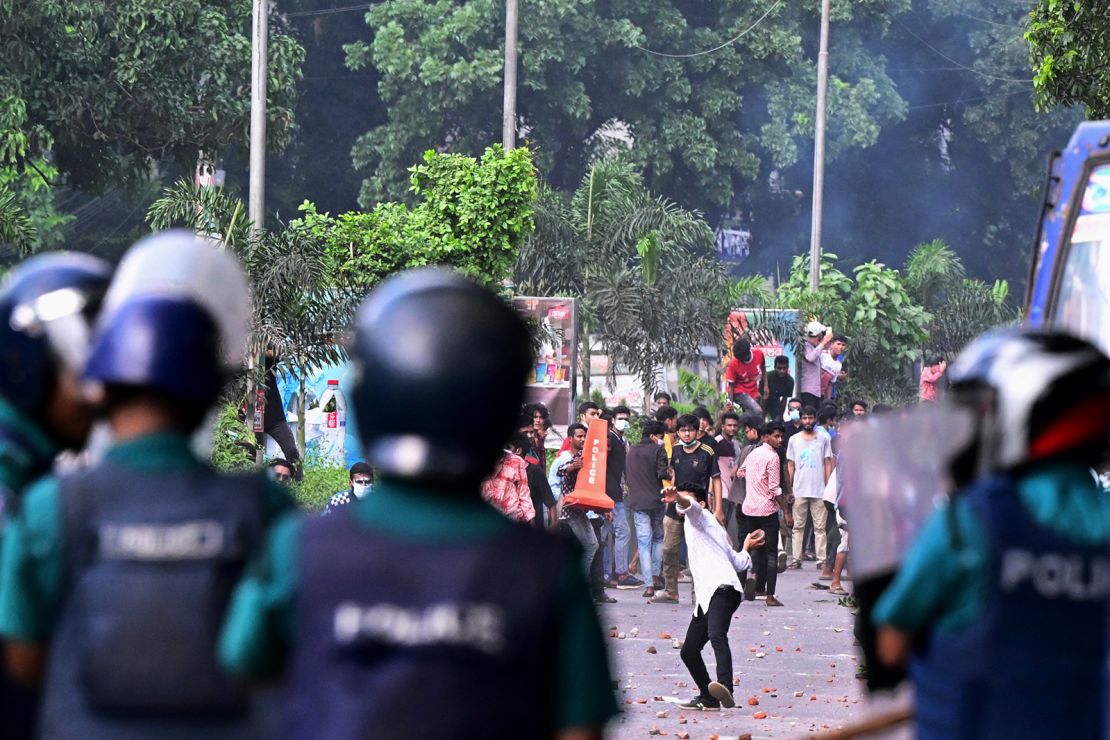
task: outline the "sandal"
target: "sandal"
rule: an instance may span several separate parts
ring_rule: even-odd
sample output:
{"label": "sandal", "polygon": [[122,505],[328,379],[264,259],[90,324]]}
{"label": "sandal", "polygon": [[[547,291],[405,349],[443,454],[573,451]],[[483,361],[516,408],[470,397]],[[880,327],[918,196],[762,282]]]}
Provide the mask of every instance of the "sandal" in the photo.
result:
{"label": "sandal", "polygon": [[846,596],[850,593],[844,589],[840,587],[830,587],[828,589],[830,594],[840,596]]}

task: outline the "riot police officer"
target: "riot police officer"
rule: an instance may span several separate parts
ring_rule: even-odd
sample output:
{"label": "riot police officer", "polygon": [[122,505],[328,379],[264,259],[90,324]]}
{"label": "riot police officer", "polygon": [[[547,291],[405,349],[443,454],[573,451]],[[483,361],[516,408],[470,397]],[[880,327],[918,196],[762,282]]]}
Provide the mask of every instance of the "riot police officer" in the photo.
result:
{"label": "riot police officer", "polygon": [[[295,738],[517,738],[596,737],[616,710],[605,649],[589,591],[572,542],[511,521],[483,501],[479,484],[493,469],[516,422],[531,361],[527,328],[513,310],[495,295],[451,271],[426,269],[402,273],[379,286],[359,310],[353,356],[355,377],[351,397],[365,453],[379,475],[373,493],[327,517],[286,521],[276,527],[263,560],[237,591],[221,642],[221,657],[230,669],[259,678],[285,673],[289,735]],[[483,413],[480,423],[465,432],[441,423],[441,416],[461,396]]]}
{"label": "riot police officer", "polygon": [[272,519],[292,505],[284,491],[261,475],[220,476],[192,453],[189,440],[220,392],[227,375],[242,362],[248,314],[247,283],[234,257],[188,232],[166,232],[141,241],[126,253],[106,294],[83,377],[104,389],[103,411],[115,441],[99,464],[78,473],[33,485],[6,536],[0,597],[0,630],[10,641],[7,659],[14,674],[31,683],[46,666],[41,731],[44,738],[243,737],[253,735],[248,697],[217,667],[216,639],[229,594]]}
{"label": "riot police officer", "polygon": [[[93,420],[93,408],[80,391],[77,380],[88,346],[91,324],[108,284],[110,269],[106,263],[88,255],[60,252],[35,256],[13,269],[0,291],[0,521],[18,510],[21,492],[33,480],[48,473],[58,451],[82,447]],[[35,694],[12,681],[6,671],[0,671],[0,722],[5,738],[30,737],[34,718]]]}
{"label": "riot police officer", "polygon": [[1107,545],[1110,540],[1110,503],[1090,470],[1106,451],[1110,421],[1110,360],[1091,344],[1068,335],[1015,329],[984,335],[967,347],[950,369],[950,402],[973,418],[970,442],[955,455],[949,474],[959,487],[947,508],[934,514],[911,546],[894,579],[874,608],[879,657],[890,666],[908,660],[916,690],[918,735],[923,738],[1101,737],[1106,645],[1107,586],[1110,581]]}

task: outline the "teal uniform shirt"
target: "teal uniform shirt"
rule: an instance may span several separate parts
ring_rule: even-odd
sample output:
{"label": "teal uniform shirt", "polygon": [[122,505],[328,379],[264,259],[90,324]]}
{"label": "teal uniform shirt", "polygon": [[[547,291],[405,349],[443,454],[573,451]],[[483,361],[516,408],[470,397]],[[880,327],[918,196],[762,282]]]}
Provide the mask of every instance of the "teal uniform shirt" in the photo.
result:
{"label": "teal uniform shirt", "polygon": [[[954,549],[949,511],[939,511],[930,519],[908,552],[894,580],[877,603],[872,619],[877,624],[912,633],[928,626],[943,631],[954,631],[973,622],[983,610],[988,597],[988,540],[982,523],[966,501],[956,497],[955,502],[955,523],[962,549]],[[1077,543],[1094,544],[1110,542],[1110,496],[1101,488],[1088,467],[1071,462],[1045,466],[1018,479],[1017,492],[1024,509],[1038,525]]]}
{"label": "teal uniform shirt", "polygon": [[[295,639],[294,604],[298,590],[297,577],[301,519],[287,516],[272,528],[264,552],[235,592],[220,642],[220,660],[231,673],[257,679],[278,676],[284,669],[285,655]],[[618,713],[605,644],[589,589],[577,557],[566,562],[555,601],[560,612],[558,633],[550,636],[556,643],[558,696],[552,697],[560,729],[603,725]],[[368,527],[406,538],[432,538],[443,541],[481,540],[498,534],[513,524],[479,497],[449,499],[440,495],[427,495],[415,487],[393,481],[382,481],[364,498],[352,504],[354,517]],[[342,568],[342,559],[337,559],[336,567]]]}
{"label": "teal uniform shirt", "polygon": [[[59,486],[56,478],[50,477],[37,482],[26,491],[19,514],[8,521],[3,540],[3,554],[0,560],[0,635],[21,641],[36,642],[47,641],[52,634],[62,596],[63,560]],[[162,433],[144,436],[116,444],[106,452],[104,461],[138,470],[185,471],[206,465],[191,452],[187,436],[176,433]],[[270,522],[295,506],[286,491],[274,482],[267,486],[266,515]]]}
{"label": "teal uniform shirt", "polygon": [[[57,447],[38,425],[0,397],[0,428],[7,432],[0,434],[0,491],[6,496],[16,496],[36,478],[48,471],[51,464],[58,451]],[[5,501],[10,506],[13,502]]]}

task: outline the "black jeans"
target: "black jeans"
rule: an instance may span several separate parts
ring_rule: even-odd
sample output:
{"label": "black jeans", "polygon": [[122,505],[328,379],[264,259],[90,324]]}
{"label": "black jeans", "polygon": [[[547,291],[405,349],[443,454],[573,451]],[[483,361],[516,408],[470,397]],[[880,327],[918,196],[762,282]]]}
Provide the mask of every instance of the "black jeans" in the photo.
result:
{"label": "black jeans", "polygon": [[605,577],[603,571],[603,563],[601,530],[604,523],[604,519],[599,518],[590,520],[595,536],[598,541],[598,546],[591,564],[589,574],[589,579],[592,593],[596,596],[605,593]]}
{"label": "black jeans", "polygon": [[715,655],[717,680],[732,691],[732,659],[728,639],[728,631],[732,618],[742,599],[740,592],[729,586],[723,586],[714,591],[707,614],[699,608],[697,614],[691,619],[681,652],[681,657],[699,689],[701,696],[708,697],[710,678],[701,652],[707,642],[711,643]]}
{"label": "black jeans", "polygon": [[822,399],[818,396],[813,394],[803,392],[798,396],[802,402],[803,408],[810,405],[815,411],[819,410]]}
{"label": "black jeans", "polygon": [[770,595],[775,594],[778,573],[779,521],[778,512],[765,516],[746,516],[749,531],[753,532],[758,529],[763,529],[765,536],[764,544],[750,553],[753,564],[752,572],[756,580],[756,590]]}

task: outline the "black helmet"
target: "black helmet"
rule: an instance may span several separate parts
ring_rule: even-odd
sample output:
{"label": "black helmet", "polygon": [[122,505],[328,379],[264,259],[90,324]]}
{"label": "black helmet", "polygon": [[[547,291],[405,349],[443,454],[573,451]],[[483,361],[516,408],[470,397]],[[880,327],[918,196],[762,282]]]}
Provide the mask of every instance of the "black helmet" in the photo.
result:
{"label": "black helmet", "polygon": [[953,472],[958,484],[966,482],[966,478],[1014,468],[1037,461],[1069,455],[1095,456],[1110,443],[1110,360],[1098,348],[1084,340],[1062,332],[1014,328],[989,332],[971,341],[948,370],[950,385],[949,403],[971,410],[977,428],[971,446],[956,462]]}
{"label": "black helmet", "polygon": [[[426,268],[402,273],[385,281],[371,293],[358,312],[353,354],[352,399],[360,437],[369,461],[378,471],[391,476],[440,481],[477,481],[491,472],[519,414],[526,376],[532,360],[527,326],[514,310],[496,295],[459,274],[444,269]],[[462,402],[480,411],[482,430],[461,429],[443,422]]]}

